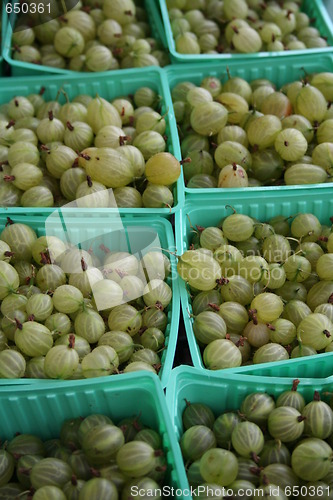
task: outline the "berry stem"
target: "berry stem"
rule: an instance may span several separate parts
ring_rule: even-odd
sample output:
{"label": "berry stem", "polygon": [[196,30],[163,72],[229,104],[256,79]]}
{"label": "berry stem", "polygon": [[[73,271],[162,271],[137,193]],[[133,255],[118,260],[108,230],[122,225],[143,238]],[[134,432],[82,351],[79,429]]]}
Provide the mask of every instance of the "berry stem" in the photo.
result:
{"label": "berry stem", "polygon": [[106,254],[110,253],[110,249],[108,248],[103,244],[101,244],[99,248],[100,248],[100,250],[104,252]]}
{"label": "berry stem", "polygon": [[68,347],[70,348],[74,348],[75,344],[75,336],[74,334],[70,334],[69,336],[69,340],[68,338],[69,342]]}
{"label": "berry stem", "polygon": [[41,263],[45,265],[46,264],[52,264],[50,256],[48,249],[46,249],[45,252],[40,252],[41,258]]}
{"label": "berry stem", "polygon": [[216,280],[216,282],[218,286],[222,286],[228,284],[229,282],[230,281],[226,278],[222,277],[221,278]]}
{"label": "berry stem", "polygon": [[[78,156],[88,161],[91,160],[91,157],[88,155],[84,153],[78,153]],[[69,123],[68,121],[67,123]],[[74,128],[73,129],[74,131]]]}
{"label": "berry stem", "polygon": [[162,365],[159,363],[160,364],[156,364],[152,365],[154,369],[155,369],[158,374],[161,369]]}
{"label": "berry stem", "polygon": [[252,474],[258,477],[260,477],[262,469],[263,468],[257,467],[250,467],[249,470]]}
{"label": "berry stem", "polygon": [[148,328],[147,326],[143,326],[138,332],[139,335],[141,336]]}
{"label": "berry stem", "polygon": [[321,401],[321,399],[320,395],[318,391],[316,391],[315,390],[314,395],[313,401]]}
{"label": "berry stem", "polygon": [[167,470],[167,466],[165,465],[161,466],[157,466],[155,469],[155,471],[160,472],[165,472]]}
{"label": "berry stem", "polygon": [[119,145],[121,146],[125,145],[125,142],[130,140],[131,138],[132,137],[128,136],[124,135],[126,136],[119,136]]}
{"label": "berry stem", "polygon": [[225,209],[230,208],[233,212],[233,214],[236,214],[237,212],[235,209],[235,208],[228,204],[229,205],[225,205]]}
{"label": "berry stem", "polygon": [[160,301],[157,301],[154,306],[157,309],[163,312],[164,311],[164,307]]}
{"label": "berry stem", "polygon": [[262,479],[262,482],[264,486],[269,486],[270,483],[266,475],[264,475]]}
{"label": "berry stem", "polygon": [[81,265],[82,271],[86,271],[88,268],[88,266],[83,257],[81,259]]}
{"label": "berry stem", "polygon": [[74,131],[74,128],[72,124],[71,124],[68,120],[66,124],[67,128],[71,131]]}
{"label": "berry stem", "polygon": [[29,477],[30,476],[31,468],[31,467],[29,468],[25,467],[21,467],[19,468],[18,468],[17,472],[19,472],[19,473]]}
{"label": "berry stem", "polygon": [[7,125],[6,128],[7,129],[9,129],[15,125],[15,121],[14,120],[10,120]]}
{"label": "berry stem", "polygon": [[247,312],[249,312],[249,315],[252,319],[254,325],[257,325],[258,323],[257,314],[257,310],[255,309],[251,309]]}
{"label": "berry stem", "polygon": [[239,340],[237,341],[235,345],[237,346],[235,347],[243,347],[245,342],[246,338],[241,336]]}
{"label": "berry stem", "polygon": [[[91,466],[90,471],[91,475],[94,477],[101,477],[101,475],[100,471],[92,467]],[[123,430],[121,426],[120,428]]]}
{"label": "berry stem", "polygon": [[298,386],[300,382],[300,380],[299,379],[295,379],[293,382],[292,388],[291,391],[295,391],[293,392],[297,391]]}
{"label": "berry stem", "polygon": [[16,318],[14,318],[16,325],[19,330],[22,330],[23,328],[23,326],[21,322]]}

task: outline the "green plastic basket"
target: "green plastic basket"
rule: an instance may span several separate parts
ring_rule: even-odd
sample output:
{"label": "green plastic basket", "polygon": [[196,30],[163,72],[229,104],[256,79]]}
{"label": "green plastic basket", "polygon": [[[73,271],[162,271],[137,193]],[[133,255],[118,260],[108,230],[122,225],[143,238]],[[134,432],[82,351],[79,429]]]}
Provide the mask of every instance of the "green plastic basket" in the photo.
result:
{"label": "green plastic basket", "polygon": [[[233,371],[233,373],[239,373],[244,376],[246,374],[261,377],[280,377],[278,378],[288,377],[299,378],[297,377],[317,379],[318,378],[327,378],[333,376],[333,358],[331,353],[324,353],[316,356],[312,356],[310,362],[308,360],[308,356],[278,363],[269,363],[247,366],[238,371],[237,367]],[[249,368],[246,371],[245,368]]]}
{"label": "green plastic basket", "polygon": [[[12,45],[11,40],[12,40],[13,26],[15,23],[16,15],[11,13],[6,32],[4,35],[4,40],[2,52],[3,57],[9,64],[11,68],[11,72],[12,76],[27,76],[51,74],[77,74],[77,72],[66,69],[61,69],[30,63],[18,61],[12,58],[11,49]],[[165,32],[160,13],[159,8],[155,0],[145,0],[144,3],[145,9],[148,15],[149,23],[151,30],[153,36],[162,42],[163,46],[167,48],[167,42]],[[118,72],[123,72],[123,70],[113,70],[115,71],[103,72],[97,74],[102,75],[106,74],[110,76]],[[86,75],[91,73],[82,73]]]}
{"label": "green plastic basket", "polygon": [[[257,59],[255,62],[246,60],[239,64],[239,61],[230,60],[226,61],[217,61],[209,63],[198,63],[186,65],[186,73],[183,66],[177,65],[167,67],[166,70],[170,90],[172,90],[177,84],[186,80],[199,85],[204,78],[208,76],[214,76],[223,80],[227,78],[227,68],[229,68],[231,75],[240,77],[248,81],[260,78],[265,78],[270,80],[275,83],[278,88],[287,83],[299,79],[304,75],[304,71],[308,74],[316,72],[333,72],[333,54],[325,54],[311,55],[306,58],[294,56],[286,58]],[[295,189],[315,189],[322,184],[287,186],[275,186],[244,188],[215,188],[201,189],[189,188],[184,186],[185,197],[198,197],[210,195],[214,195],[218,199],[224,198],[226,200],[235,193],[246,193],[249,189],[257,194],[265,192],[269,196],[272,191],[278,189],[284,192],[286,196],[292,195]]]}
{"label": "green plastic basket", "polygon": [[[88,220],[82,212],[76,216],[70,216],[54,214],[50,218],[34,216],[30,217],[9,214],[13,222],[28,224],[40,236],[47,234],[58,237],[63,241],[76,245],[85,250],[92,248],[96,255],[104,255],[99,248],[101,243],[111,250],[123,251],[135,254],[140,258],[150,250],[163,249],[173,251],[175,243],[171,223],[163,218],[139,218],[129,217],[123,218],[117,217],[105,219],[97,218]],[[177,273],[176,268],[176,258],[170,253],[171,273],[167,280],[172,289],[172,301],[166,311],[168,318],[168,323],[165,334],[166,339],[165,343],[166,347],[163,351],[161,357],[162,368],[159,373],[159,377],[164,388],[167,384],[172,369],[175,353],[178,333],[180,310],[180,298],[178,280],[174,279]],[[68,381],[55,381],[48,379],[43,380],[31,379],[22,379],[16,380],[0,379],[0,388],[7,385],[47,385],[54,383],[64,386]],[[0,231],[2,231],[7,221],[6,215],[0,215]],[[111,384],[125,375],[113,375],[106,380]]]}
{"label": "green plastic basket", "polygon": [[159,39],[165,48],[168,49],[167,39],[162,18],[162,14],[161,12],[159,3],[155,0],[146,0],[146,7],[150,16],[150,21],[152,32],[157,39]]}
{"label": "green plastic basket", "polygon": [[[209,197],[187,201],[184,207],[176,217],[176,246],[178,255],[182,255],[189,247],[191,232],[190,224],[194,227],[198,225],[205,227],[217,225],[222,218],[232,213],[230,208],[226,208],[226,204],[233,207],[238,213],[246,214],[261,221],[265,221],[276,215],[283,215],[287,216],[299,213],[312,213],[317,216],[321,223],[330,223],[329,219],[333,213],[333,186],[326,185],[316,189],[295,190],[290,196],[279,190],[271,190],[268,196],[255,194],[250,191],[236,195],[229,196],[227,200],[213,200]],[[221,374],[234,372],[245,373],[251,373],[257,370],[265,370],[262,374],[281,376],[307,376],[308,370],[312,377],[315,370],[309,367],[313,362],[317,363],[321,360],[331,366],[333,376],[333,353],[329,353],[284,361],[219,370]],[[191,303],[184,281],[180,279],[180,288],[183,314],[186,332],[193,364],[195,367],[203,369],[207,372],[212,373],[204,367],[201,352],[194,335]],[[331,368],[327,368],[329,374]]]}
{"label": "green plastic basket", "polygon": [[[200,371],[192,367],[181,366],[173,370],[166,393],[167,403],[176,434],[180,438],[183,433],[182,414],[186,406],[186,400],[192,403],[198,402],[208,405],[217,416],[223,412],[239,409],[241,403],[248,394],[255,392],[266,392],[276,397],[283,391],[290,390],[294,379],[290,378],[264,377],[250,376],[246,377],[236,374],[226,374],[222,377],[215,374]],[[333,386],[333,377],[325,379],[299,378],[300,382],[298,390],[309,403],[313,398],[314,391],[323,392],[332,392]]]}
{"label": "green plastic basket", "polygon": [[318,55],[324,52],[333,52],[333,26],[331,18],[321,0],[303,0],[302,10],[315,20],[313,24],[320,32],[322,36],[327,38],[328,47],[316,49],[296,50],[292,50],[276,52],[262,52],[250,54],[201,54],[197,55],[191,54],[182,54],[177,52],[169,18],[166,0],[159,0],[162,14],[170,56],[173,63],[202,63],[208,61],[236,61],[238,62],[251,61],[252,64],[256,64],[261,58],[280,59],[291,57],[297,55],[304,58],[310,55]]}
{"label": "green plastic basket", "polygon": [[[159,94],[162,99],[162,114],[166,114],[167,127],[166,132],[167,138],[167,148],[177,159],[181,158],[177,132],[174,122],[173,108],[164,72],[161,68],[154,67],[143,69],[130,69],[114,74],[88,74],[54,75],[44,76],[42,80],[38,77],[16,78],[4,79],[0,80],[0,104],[8,102],[15,96],[26,96],[32,93],[38,93],[42,85],[46,89],[44,95],[46,100],[54,99],[59,89],[63,87],[70,100],[80,94],[88,94],[92,96],[98,94],[102,97],[110,100],[123,95],[132,94],[141,87],[148,86]],[[134,209],[124,208],[117,209],[122,214],[145,215],[161,215],[169,218],[183,203],[184,199],[183,183],[180,177],[173,190],[174,205],[171,209],[167,208],[156,209],[152,208],[138,208]],[[11,213],[40,215],[52,212],[58,208],[30,208],[10,207]],[[88,213],[92,216],[97,214],[101,216],[107,216],[116,209],[92,209]],[[62,211],[75,212],[77,208],[61,208]],[[59,102],[65,103],[65,96],[60,96]]]}
{"label": "green plastic basket", "polygon": [[0,78],[3,74],[3,68],[4,62],[2,54],[2,50],[4,46],[4,41],[6,33],[7,27],[7,15],[5,10],[3,6],[2,5],[1,20],[1,37],[0,41],[1,45],[0,52]]}
{"label": "green plastic basket", "polygon": [[333,4],[332,0],[323,0],[324,7],[326,8],[329,16],[330,16],[331,20],[333,20]]}
{"label": "green plastic basket", "polygon": [[163,448],[167,463],[167,471],[165,484],[170,488],[182,490],[186,484],[186,475],[182,461],[180,449],[171,422],[163,392],[159,382],[155,377],[148,373],[128,374],[114,384],[110,384],[104,380],[92,381],[87,381],[83,384],[73,383],[67,386],[36,387],[32,390],[27,390],[22,387],[15,388],[15,393],[8,390],[0,390],[0,417],[1,421],[0,438],[4,441],[12,439],[17,432],[34,434],[46,440],[58,437],[62,423],[67,419],[90,415],[95,413],[108,415],[116,423],[125,418],[138,415],[142,423],[155,429],[162,436]]}

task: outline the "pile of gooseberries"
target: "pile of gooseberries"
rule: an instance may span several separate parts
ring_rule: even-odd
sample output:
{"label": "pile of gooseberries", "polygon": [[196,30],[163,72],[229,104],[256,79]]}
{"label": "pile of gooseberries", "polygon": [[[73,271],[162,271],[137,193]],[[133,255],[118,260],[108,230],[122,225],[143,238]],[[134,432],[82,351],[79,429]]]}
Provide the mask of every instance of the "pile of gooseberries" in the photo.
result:
{"label": "pile of gooseberries", "polygon": [[[284,500],[291,496],[293,491],[302,491],[301,496],[307,499],[314,497],[333,498],[333,416],[332,405],[322,401],[319,392],[314,392],[313,401],[306,400],[301,393],[296,390],[299,380],[295,380],[291,389],[280,393],[275,398],[266,392],[250,392],[242,401],[240,407],[220,413],[214,413],[209,405],[198,402],[188,402],[182,416],[184,432],[180,440],[183,457],[186,465],[188,481],[203,500],[211,497],[241,499],[245,490],[247,498],[272,497]],[[224,496],[220,493],[224,489]]]}
{"label": "pile of gooseberries", "polygon": [[205,54],[209,55],[226,54],[245,54],[261,52],[277,52],[295,50],[320,49],[328,46],[327,40],[314,24],[316,20],[311,18],[307,13],[302,11],[302,0],[288,0],[280,1],[274,0],[267,2],[260,0],[166,0],[172,33],[174,38],[176,51],[181,54]]}
{"label": "pile of gooseberries", "polygon": [[188,188],[242,188],[246,187],[317,184],[332,182],[333,142],[333,108],[331,104],[333,97],[333,73],[327,72],[306,75],[298,81],[291,81],[278,89],[273,82],[265,78],[257,79],[249,82],[237,76],[232,76],[229,71],[227,80],[212,76],[206,76],[198,86],[190,81],[184,81],[175,85],[172,91],[174,110],[180,136],[182,156],[185,161],[183,168],[185,182]]}
{"label": "pile of gooseberries", "polygon": [[[168,138],[165,134],[167,126],[166,115],[160,114],[163,103],[155,91],[148,87],[141,87],[131,96],[120,97],[109,101],[100,96],[78,95],[71,101],[61,88],[55,100],[47,101],[43,98],[44,89],[39,93],[26,96],[16,96],[9,102],[0,106],[0,206],[46,207],[61,206],[68,204],[82,208],[105,208],[109,207],[132,208],[162,208],[171,207],[174,201],[172,189],[181,172],[180,162],[166,150]],[[67,102],[61,105],[59,101],[61,94],[65,95]]]}
{"label": "pile of gooseberries", "polygon": [[59,437],[44,441],[36,435],[19,433],[5,443],[0,450],[0,498],[18,498],[42,500],[62,500],[71,499],[90,500],[94,499],[115,500],[119,498],[131,500],[133,488],[143,491],[151,491],[151,498],[157,499],[161,498],[160,492],[166,477],[167,463],[163,450],[162,438],[159,432],[143,424],[139,416],[130,416],[121,420],[116,424],[109,416],[102,414],[93,414],[83,418],[82,416],[63,421]]}
{"label": "pile of gooseberries", "polygon": [[74,7],[65,13],[60,10],[57,3],[52,4],[52,11],[48,17],[47,7],[43,16],[39,16],[37,24],[35,14],[31,15],[32,19],[26,13],[19,18],[14,27],[12,38],[12,58],[20,62],[36,64],[58,69],[85,72],[101,72],[134,67],[163,66],[169,64],[169,57],[159,39],[152,36],[147,11],[132,0],[84,0],[75,3]]}
{"label": "pile of gooseberries", "polygon": [[316,216],[310,213],[300,213],[293,217],[275,216],[266,222],[262,222],[243,214],[235,212],[222,220],[218,227],[197,227],[190,248],[179,258],[177,267],[180,277],[185,281],[191,301],[193,334],[202,353],[203,364],[210,370],[217,370],[245,365],[279,361],[333,351],[333,237],[331,225],[322,225]]}
{"label": "pile of gooseberries", "polygon": [[159,249],[143,252],[142,257],[123,251],[112,251],[102,244],[87,251],[68,244],[54,236],[38,236],[30,226],[22,223],[14,223],[10,220],[0,236],[0,309],[1,313],[0,348],[0,378],[75,379],[97,377],[142,370],[158,373],[162,363],[168,319],[168,312],[171,308],[172,288],[167,282],[171,267],[169,259]]}

